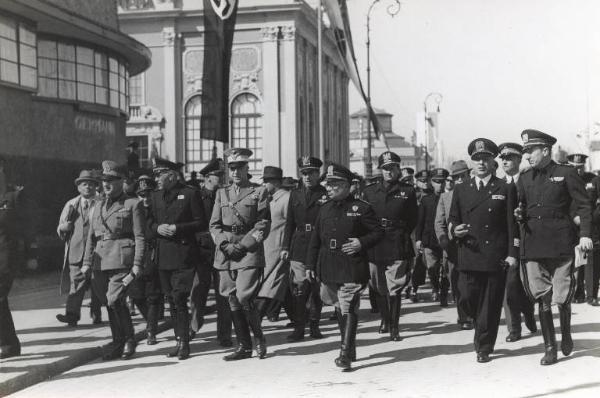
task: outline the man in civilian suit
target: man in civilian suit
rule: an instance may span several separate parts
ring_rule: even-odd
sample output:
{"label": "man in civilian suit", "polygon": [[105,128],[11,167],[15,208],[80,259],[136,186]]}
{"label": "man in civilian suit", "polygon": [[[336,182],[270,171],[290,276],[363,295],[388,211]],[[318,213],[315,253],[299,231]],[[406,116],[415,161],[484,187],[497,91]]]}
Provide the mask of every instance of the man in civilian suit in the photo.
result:
{"label": "man in civilian suit", "polygon": [[478,138],[471,142],[468,148],[468,152],[473,162],[475,177],[467,182],[457,185],[453,196],[449,220],[449,230],[458,242],[458,266],[459,272],[458,287],[460,292],[459,303],[475,321],[475,334],[474,343],[478,363],[488,362],[493,351],[497,336],[505,287],[506,267],[516,267],[519,247],[518,230],[513,213],[517,205],[517,196],[514,184],[508,184],[494,175],[494,159],[498,154],[498,147],[490,139]]}

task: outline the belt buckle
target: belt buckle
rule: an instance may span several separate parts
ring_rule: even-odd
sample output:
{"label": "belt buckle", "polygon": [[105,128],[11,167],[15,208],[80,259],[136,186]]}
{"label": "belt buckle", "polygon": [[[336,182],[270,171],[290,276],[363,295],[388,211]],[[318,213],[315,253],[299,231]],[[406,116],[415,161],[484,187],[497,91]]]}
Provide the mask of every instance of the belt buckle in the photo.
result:
{"label": "belt buckle", "polygon": [[305,231],[307,232],[311,232],[312,230],[312,225],[310,224],[305,224]]}
{"label": "belt buckle", "polygon": [[381,221],[381,225],[383,228],[387,228],[387,227],[391,226],[391,224],[390,220],[386,219],[387,218],[382,218]]}
{"label": "belt buckle", "polygon": [[241,233],[241,229],[240,226],[236,225],[232,225],[232,232],[235,234],[239,234]]}
{"label": "belt buckle", "polygon": [[330,249],[337,249],[337,240],[335,239],[330,239],[329,248]]}

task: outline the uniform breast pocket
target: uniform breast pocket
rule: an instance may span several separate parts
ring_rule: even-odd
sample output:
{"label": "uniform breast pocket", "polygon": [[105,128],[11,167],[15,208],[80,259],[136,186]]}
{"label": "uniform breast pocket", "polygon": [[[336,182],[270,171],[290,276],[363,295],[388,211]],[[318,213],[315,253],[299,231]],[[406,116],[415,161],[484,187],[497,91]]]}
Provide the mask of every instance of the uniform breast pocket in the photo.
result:
{"label": "uniform breast pocket", "polygon": [[131,227],[131,211],[129,210],[122,210],[124,211],[119,211],[116,216],[116,227],[121,230],[126,228]]}
{"label": "uniform breast pocket", "polygon": [[135,244],[131,241],[124,241],[120,243],[120,251],[121,265],[127,267],[131,267],[133,264],[135,249]]}

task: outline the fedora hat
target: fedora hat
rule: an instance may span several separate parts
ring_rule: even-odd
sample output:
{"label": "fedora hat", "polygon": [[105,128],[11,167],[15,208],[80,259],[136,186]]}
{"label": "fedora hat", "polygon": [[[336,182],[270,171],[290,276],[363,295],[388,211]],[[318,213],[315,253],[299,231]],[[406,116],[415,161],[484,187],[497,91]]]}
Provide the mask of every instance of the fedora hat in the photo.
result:
{"label": "fedora hat", "polygon": [[91,170],[82,170],[80,173],[79,177],[75,179],[75,185],[79,185],[81,183],[85,181],[94,182],[92,183],[98,184],[98,179]]}

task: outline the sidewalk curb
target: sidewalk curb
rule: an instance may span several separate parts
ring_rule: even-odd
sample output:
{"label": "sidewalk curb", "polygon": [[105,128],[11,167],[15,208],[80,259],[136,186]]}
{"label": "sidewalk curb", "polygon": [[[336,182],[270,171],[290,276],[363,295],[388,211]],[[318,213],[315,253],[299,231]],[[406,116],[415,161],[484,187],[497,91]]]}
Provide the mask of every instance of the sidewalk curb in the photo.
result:
{"label": "sidewalk curb", "polygon": [[[0,383],[0,397],[4,397],[31,386],[44,381],[101,357],[104,345],[95,347],[82,349],[70,356],[54,362],[32,367],[27,373],[17,376],[3,383]],[[157,333],[161,333],[171,328],[171,321],[167,320],[158,324]],[[138,342],[146,338],[146,331],[142,330],[135,333],[134,339]]]}

